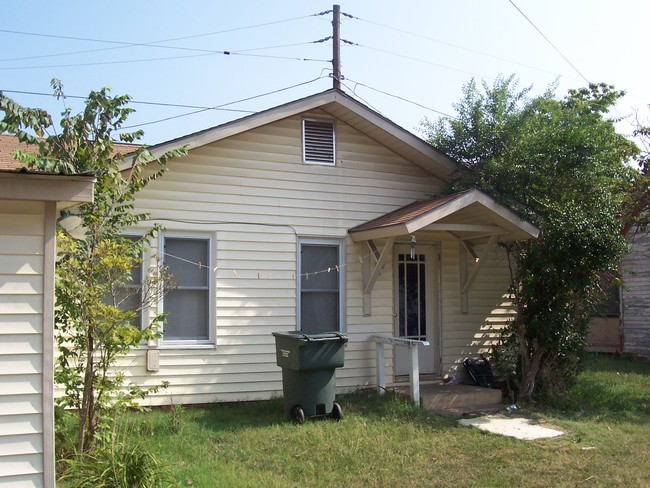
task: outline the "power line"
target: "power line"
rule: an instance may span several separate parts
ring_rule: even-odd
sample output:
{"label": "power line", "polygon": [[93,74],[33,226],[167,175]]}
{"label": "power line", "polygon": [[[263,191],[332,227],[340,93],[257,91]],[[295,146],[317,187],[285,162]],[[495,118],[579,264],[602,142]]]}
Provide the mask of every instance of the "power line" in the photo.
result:
{"label": "power line", "polygon": [[588,85],[590,82],[574,64],[553,44],[550,40],[532,21],[514,2],[513,0],[508,0],[513,7],[517,10],[548,43],[575,71]]}
{"label": "power line", "polygon": [[149,58],[118,61],[101,61],[85,63],[76,63],[52,65],[26,66],[22,66],[0,67],[0,71],[19,70],[28,70],[45,69],[58,68],[81,67],[88,66],[109,65],[122,64],[139,63],[155,61],[161,61],[209,56],[219,54],[225,54],[223,53],[212,52],[214,53],[209,53],[169,57]]}
{"label": "power line", "polygon": [[[243,56],[261,58],[298,61],[307,62],[329,63],[332,61],[328,59],[302,58],[298,57],[256,54],[247,53],[242,51],[214,51],[199,49],[186,49],[194,51],[204,51],[204,54],[198,54],[179,56],[174,56],[115,61],[101,61],[85,63],[77,63],[58,65],[23,66],[21,67],[0,67],[0,71],[7,70],[29,70],[50,68],[80,67],[89,66],[122,64],[139,63],[157,61],[164,61],[217,55],[234,56]],[[318,41],[314,41],[304,44],[310,44]],[[259,48],[263,50],[268,48]]]}
{"label": "power line", "polygon": [[[324,78],[321,71],[321,75],[317,78],[268,92],[234,101],[212,107],[206,107],[190,112],[148,122],[123,127],[119,130],[125,130],[159,123],[184,117],[212,110],[222,110],[224,107],[279,93],[285,91],[312,83]],[[254,111],[249,111],[250,114],[257,113]]]}
{"label": "power line", "polygon": [[[342,85],[350,91],[352,95],[353,95],[373,110],[378,113],[381,114],[380,110],[376,108],[372,105],[366,100],[356,93],[356,85],[354,89],[350,88],[342,79],[341,84]],[[348,80],[354,83],[357,83],[352,80]],[[348,79],[343,78],[346,80]]]}
{"label": "power line", "polygon": [[[212,110],[248,114],[257,113],[255,111],[227,108],[228,106],[266,96],[309,84],[325,78],[321,70],[321,74],[316,78],[280,89],[211,107],[195,105],[135,100],[129,100],[129,104],[134,104],[163,107],[196,109],[191,112],[177,115],[141,124],[125,127],[122,129],[128,129],[141,126],[153,124],[187,116]],[[346,80],[354,84],[353,88],[344,83],[344,85],[352,94],[372,109],[381,114],[381,112],[356,92],[356,87],[361,86],[368,89],[419,107],[446,117],[455,118],[455,117],[446,113],[394,94],[384,91],[361,82],[346,78]],[[8,93],[26,95],[52,97],[51,93],[14,90],[8,90],[2,89],[0,93]],[[87,97],[75,95],[66,95],[66,98],[75,99],[86,99]]]}
{"label": "power line", "polygon": [[[327,77],[323,75],[321,70],[321,74],[317,78],[286,87],[261,94],[229,102],[216,106],[211,107],[194,105],[160,102],[145,101],[132,99],[127,102],[130,104],[136,104],[165,107],[182,108],[188,108],[206,110],[214,110],[247,113],[257,113],[253,111],[223,108],[228,106],[284,91],[311,83]],[[0,89],[0,93],[8,93],[25,95],[53,97],[51,93],[18,90],[4,89]],[[86,100],[87,96],[71,95],[66,94],[65,98]]]}
{"label": "power line", "polygon": [[254,48],[242,49],[230,51],[234,54],[239,54],[254,51],[266,50],[271,49],[276,49],[290,47],[300,46],[318,43],[322,41],[319,40],[317,41],[313,41],[298,43],[271,46]]}
{"label": "power line", "polygon": [[475,77],[479,77],[481,75],[467,71],[461,69],[455,68],[426,60],[390,51],[361,44],[355,43],[352,45],[356,46],[390,55],[418,62],[434,66],[450,70],[455,71]]}
{"label": "power line", "polygon": [[463,46],[445,41],[433,38],[422,34],[416,33],[403,29],[357,17],[346,14],[350,18],[364,22],[387,29],[391,30],[433,42],[483,56],[521,66],[526,68],[535,70],[555,75],[557,75],[557,73],[516,61],[498,56],[478,50],[473,49]]}
{"label": "power line", "polygon": [[43,58],[95,52],[132,47],[151,47],[167,49],[190,49],[181,47],[169,46],[160,46],[162,43],[210,36],[242,30],[257,28],[282,23],[294,21],[316,16],[323,15],[322,13],[305,16],[240,27],[207,33],[171,38],[155,41],[143,43],[134,43],[130,42],[69,36],[45,34],[29,32],[0,29],[0,32],[22,35],[45,37],[88,42],[109,43],[118,45],[108,48],[104,48],[98,49],[55,54],[43,55],[19,58],[2,59],[0,62]]}
{"label": "power line", "polygon": [[414,101],[405,98],[397,95],[392,94],[370,86],[366,84],[347,78],[347,80],[355,84],[355,89],[351,91],[356,90],[356,86],[362,86],[371,90],[382,94],[414,105],[424,109],[444,116],[450,118],[457,118],[454,116],[446,113],[426,106]]}
{"label": "power line", "polygon": [[[320,42],[321,41],[310,41],[306,42],[273,46],[269,46],[238,50],[222,51],[198,48],[194,48],[171,46],[159,46],[144,44],[130,44],[126,46],[115,47],[91,50],[79,51],[65,54],[80,54],[119,49],[128,47],[139,46],[147,46],[167,49],[171,49],[196,52],[203,53],[204,55],[213,54],[224,54],[229,55],[233,54],[237,55],[251,51],[254,51],[307,45]],[[44,58],[61,55],[44,55],[42,56],[35,56],[28,58],[18,58],[3,60],[0,61],[7,61]],[[177,59],[190,56],[171,56],[169,57],[153,58],[147,59],[144,61],[154,60]],[[54,67],[78,66],[91,65],[96,63],[78,63],[80,64],[55,65]],[[30,69],[44,67],[53,67],[51,66],[39,66],[35,67],[16,67],[0,68],[1,69]],[[107,63],[120,63],[139,62],[143,60],[128,60],[124,61],[105,62]]]}
{"label": "power line", "polygon": [[[213,110],[216,111],[224,111],[251,114],[258,113],[255,111],[232,109],[224,108],[232,105],[275,94],[312,83],[327,77],[323,75],[323,70],[321,74],[316,78],[275,90],[214,106],[208,107],[170,103],[165,103],[133,100],[129,100],[129,103],[166,107],[185,108],[189,108],[198,109],[189,112],[147,122],[123,127],[119,130],[126,130],[176,119],[188,116]],[[14,90],[0,90],[0,93],[9,93],[42,96],[53,96],[51,94],[40,92],[34,92]],[[86,99],[86,97],[75,95],[66,95],[66,98],[77,99]]]}

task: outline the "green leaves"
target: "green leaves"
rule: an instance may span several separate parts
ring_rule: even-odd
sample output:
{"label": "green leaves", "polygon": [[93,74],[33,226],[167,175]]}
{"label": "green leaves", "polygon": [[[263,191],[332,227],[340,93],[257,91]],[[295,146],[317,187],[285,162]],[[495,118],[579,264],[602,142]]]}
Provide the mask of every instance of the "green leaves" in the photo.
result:
{"label": "green leaves", "polygon": [[636,172],[625,163],[639,149],[616,131],[613,122],[605,116],[623,93],[606,84],[592,84],[585,88],[570,91],[563,99],[557,99],[551,91],[531,98],[529,89],[519,91],[513,77],[497,79],[493,86],[484,85],[481,92],[474,81],[466,85],[464,98],[457,106],[458,119],[443,119],[424,127],[430,131],[430,142],[457,159],[463,168],[455,189],[479,187],[541,228],[542,232],[538,240],[509,245],[508,250],[513,264],[513,290],[519,315],[506,332],[504,345],[515,352],[518,387],[523,397],[528,398],[554,385],[565,385],[574,373],[589,321],[602,292],[603,276],[613,276],[626,247],[619,218]]}
{"label": "green leaves", "polygon": [[[133,160],[123,169],[124,158],[115,147],[115,140],[134,142],[142,137],[142,131],[124,133],[121,128],[133,109],[127,107],[129,96],[112,96],[108,87],[89,93],[82,112],[74,115],[67,106],[61,114],[60,127],[55,130],[51,116],[42,110],[22,107],[0,93],[0,109],[3,113],[0,129],[14,134],[23,142],[35,146],[37,152],[17,151],[15,157],[30,168],[50,173],[93,174],[96,178],[93,202],[76,207],[74,218],[67,217],[61,223],[58,234],[55,325],[58,350],[55,380],[67,393],[57,402],[79,411],[78,450],[85,451],[92,445],[96,434],[111,411],[127,407],[146,395],[148,390],[125,384],[124,374],[115,366],[118,359],[140,344],[143,338],[155,338],[158,334],[157,326],[164,317],[156,314],[150,323],[137,327],[141,313],[155,304],[170,284],[166,276],[147,277],[140,286],[132,287],[132,269],[140,264],[143,250],[154,229],[136,240],[119,237],[125,230],[147,218],[147,214],[134,212],[135,193],[164,173],[164,165],[169,159],[183,156],[187,151],[179,149],[155,158],[145,147],[135,148]],[[55,79],[50,83],[57,99],[65,100],[62,83]],[[135,308],[126,304],[138,303]]]}

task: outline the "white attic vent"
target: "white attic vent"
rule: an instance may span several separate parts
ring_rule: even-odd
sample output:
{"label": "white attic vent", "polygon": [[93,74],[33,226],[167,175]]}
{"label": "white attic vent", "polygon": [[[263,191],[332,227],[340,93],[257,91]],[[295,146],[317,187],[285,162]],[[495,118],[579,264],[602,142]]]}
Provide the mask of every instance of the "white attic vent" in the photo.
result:
{"label": "white attic vent", "polygon": [[305,163],[331,165],[335,165],[335,144],[334,123],[330,121],[307,119],[303,119],[303,155]]}

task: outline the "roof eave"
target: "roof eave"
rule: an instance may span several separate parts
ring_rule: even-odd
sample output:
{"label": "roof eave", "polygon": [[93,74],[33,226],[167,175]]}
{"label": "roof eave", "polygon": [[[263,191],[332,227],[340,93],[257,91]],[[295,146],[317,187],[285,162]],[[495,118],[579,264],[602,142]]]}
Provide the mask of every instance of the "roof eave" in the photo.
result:
{"label": "roof eave", "polygon": [[0,198],[8,200],[31,201],[51,201],[58,202],[59,208],[93,201],[93,190],[96,180],[95,176],[79,175],[64,175],[40,173],[31,173],[0,171]]}
{"label": "roof eave", "polygon": [[411,233],[406,224],[400,224],[396,225],[388,226],[373,229],[357,231],[350,231],[349,233],[353,242],[361,242],[371,240],[408,235]]}

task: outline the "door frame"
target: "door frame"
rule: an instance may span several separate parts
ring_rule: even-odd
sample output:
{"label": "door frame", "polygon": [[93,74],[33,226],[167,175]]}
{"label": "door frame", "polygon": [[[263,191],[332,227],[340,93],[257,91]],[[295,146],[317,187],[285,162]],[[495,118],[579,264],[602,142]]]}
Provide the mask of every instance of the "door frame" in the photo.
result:
{"label": "door frame", "polygon": [[[441,293],[442,283],[441,260],[441,246],[439,242],[424,242],[415,244],[415,253],[426,254],[427,258],[425,261],[427,313],[426,338],[430,345],[426,347],[432,349],[431,359],[433,363],[432,371],[427,373],[421,373],[421,376],[438,377],[442,374],[442,312]],[[395,241],[393,248],[393,332],[395,337],[399,337],[399,285],[398,258],[400,253],[410,252],[411,241]],[[397,373],[397,355],[394,349],[393,360],[394,377],[404,375]],[[427,357],[423,354],[423,349],[420,349],[420,357]]]}

